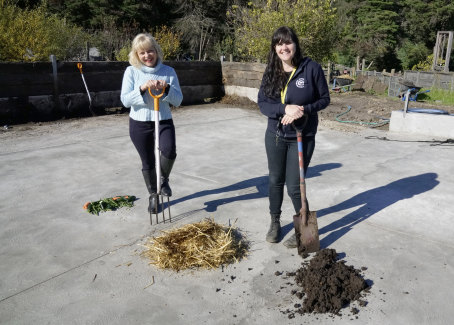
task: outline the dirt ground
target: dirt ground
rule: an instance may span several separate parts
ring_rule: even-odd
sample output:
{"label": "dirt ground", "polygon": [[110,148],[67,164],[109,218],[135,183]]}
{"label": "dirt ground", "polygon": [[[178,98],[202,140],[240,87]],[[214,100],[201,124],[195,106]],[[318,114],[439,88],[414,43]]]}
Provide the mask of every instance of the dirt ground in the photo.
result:
{"label": "dirt ground", "polygon": [[[319,112],[320,124],[343,131],[350,131],[358,127],[365,128],[375,128],[384,130],[388,130],[389,126],[389,121],[392,111],[403,110],[404,106],[404,102],[399,98],[373,95],[363,92],[357,91],[340,93],[332,92],[330,106]],[[236,105],[242,107],[257,108],[257,104],[246,98],[242,98],[233,96],[227,96],[220,100],[221,103]],[[448,106],[431,104],[420,101],[410,101],[408,108],[432,108],[445,110],[454,115],[454,106]],[[347,109],[350,105],[351,109]]]}

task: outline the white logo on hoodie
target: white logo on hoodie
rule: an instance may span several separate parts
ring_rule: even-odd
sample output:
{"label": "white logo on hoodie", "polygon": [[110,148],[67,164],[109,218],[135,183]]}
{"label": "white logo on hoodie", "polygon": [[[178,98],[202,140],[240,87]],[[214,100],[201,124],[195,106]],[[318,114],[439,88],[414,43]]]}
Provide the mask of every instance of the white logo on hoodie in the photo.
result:
{"label": "white logo on hoodie", "polygon": [[300,78],[296,80],[296,86],[299,88],[304,88],[305,82],[304,78]]}

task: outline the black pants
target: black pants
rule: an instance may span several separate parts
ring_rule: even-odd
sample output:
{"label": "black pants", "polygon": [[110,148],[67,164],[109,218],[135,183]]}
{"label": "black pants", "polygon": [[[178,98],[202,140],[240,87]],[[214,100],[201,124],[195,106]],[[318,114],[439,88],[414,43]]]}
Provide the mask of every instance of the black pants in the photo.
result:
{"label": "black pants", "polygon": [[[139,155],[142,162],[142,170],[149,170],[155,168],[155,156],[154,151],[155,141],[154,137],[155,129],[155,122],[151,121],[141,122],[143,121],[137,121],[130,118],[129,121],[129,129],[130,137]],[[176,152],[175,129],[172,119],[160,121],[159,134],[159,148],[162,155],[169,159],[176,159]]]}
{"label": "black pants", "polygon": [[[277,137],[274,133],[267,131],[265,135],[265,144],[268,161],[269,177],[269,208],[271,214],[281,214],[281,208],[283,200],[284,184],[286,184],[288,194],[292,201],[296,213],[299,213],[301,206],[301,196],[299,182],[299,172],[298,147],[296,138],[287,139],[282,137]],[[306,173],[315,148],[315,136],[303,136],[303,149],[304,173]]]}

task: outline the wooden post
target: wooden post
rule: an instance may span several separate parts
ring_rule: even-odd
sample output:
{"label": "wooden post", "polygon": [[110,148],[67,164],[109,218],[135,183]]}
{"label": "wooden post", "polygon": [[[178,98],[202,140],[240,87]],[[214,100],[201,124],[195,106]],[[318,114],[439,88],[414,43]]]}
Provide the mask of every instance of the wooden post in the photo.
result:
{"label": "wooden post", "polygon": [[57,62],[56,57],[55,55],[51,55],[50,58],[51,63],[52,63],[53,83],[53,93],[55,109],[60,112],[59,88],[58,90],[58,79]]}
{"label": "wooden post", "polygon": [[233,56],[231,53],[229,56],[229,61],[232,62],[233,62]]}
{"label": "wooden post", "polygon": [[356,73],[357,69],[354,67],[352,67],[351,70],[352,77],[356,77]]}
{"label": "wooden post", "polygon": [[391,69],[391,76],[394,76],[395,74],[395,69]]}
{"label": "wooden post", "polygon": [[331,68],[331,61],[329,61],[328,64],[327,76],[326,77],[327,82],[328,86],[330,84]]}
{"label": "wooden post", "polygon": [[360,67],[360,58],[358,55],[356,58],[356,70],[358,70],[356,71],[361,70]]}
{"label": "wooden post", "polygon": [[452,52],[453,34],[454,33],[453,31],[449,31],[451,32],[448,32],[448,42],[446,56],[445,61],[445,65],[444,72],[449,72],[449,65],[451,50]]}
{"label": "wooden post", "polygon": [[363,70],[367,69],[365,67],[365,61],[366,63],[365,59],[362,59],[361,70],[365,71]]}

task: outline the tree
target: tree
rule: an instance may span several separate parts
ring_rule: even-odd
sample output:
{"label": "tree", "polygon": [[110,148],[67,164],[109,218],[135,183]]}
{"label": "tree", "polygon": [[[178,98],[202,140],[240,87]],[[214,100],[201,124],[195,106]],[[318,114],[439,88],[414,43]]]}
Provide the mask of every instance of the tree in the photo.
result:
{"label": "tree", "polygon": [[227,9],[233,1],[209,0],[202,1],[192,0],[172,0],[174,7],[174,12],[178,17],[175,21],[175,27],[182,36],[182,41],[190,53],[197,53],[199,61],[215,53],[215,44],[219,43],[225,36],[228,32],[228,27],[226,21],[226,15]]}
{"label": "tree", "polygon": [[47,0],[47,9],[51,12],[59,15],[60,17],[65,18],[69,21],[88,30],[100,30],[105,26],[106,21],[111,22],[118,27],[135,23],[138,28],[137,32],[158,26],[165,25],[174,17],[171,4],[166,1],[145,1],[141,2],[130,0]]}
{"label": "tree", "polygon": [[334,23],[336,18],[335,10],[331,5],[331,0],[268,0],[265,2],[261,1],[257,1],[246,7],[236,6],[231,8],[230,14],[233,18],[235,26],[235,33],[236,45],[245,58],[251,58],[265,61],[268,54],[271,37],[275,29],[281,26],[285,25],[294,29],[300,38],[301,45],[304,52],[315,60],[321,62],[332,58],[333,48],[333,44],[337,37],[337,33],[334,27]]}
{"label": "tree", "polygon": [[454,2],[450,0],[401,0],[402,6],[402,21],[401,25],[402,35],[405,39],[408,39],[415,43],[423,43],[430,49],[432,49],[436,42],[437,31],[450,31],[454,30]]}
{"label": "tree", "polygon": [[343,37],[343,42],[339,43],[337,47],[340,53],[347,53],[346,47],[349,49],[348,54],[352,56],[358,56],[365,59],[373,64],[373,68],[381,69],[385,68],[389,65],[400,65],[397,59],[397,55],[395,49],[398,43],[399,17],[397,13],[400,8],[396,1],[386,0],[369,0],[365,1],[355,0],[341,0],[337,4],[341,18],[338,23],[337,27],[342,29]]}
{"label": "tree", "polygon": [[47,14],[44,7],[38,7],[34,9],[22,9],[13,5],[1,5],[2,13],[0,16],[0,60],[5,61],[48,61],[51,54],[56,55],[61,60],[79,57],[84,48],[84,43],[89,36],[79,28],[60,19],[54,15]]}

